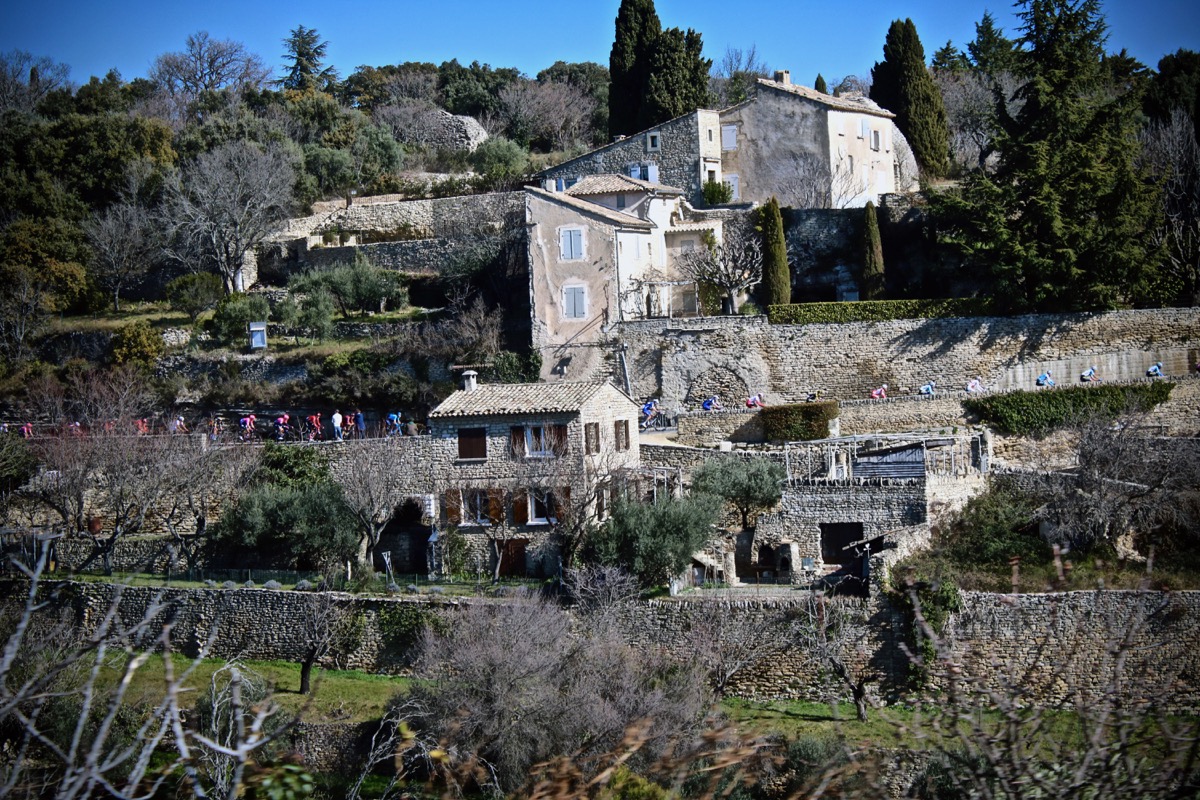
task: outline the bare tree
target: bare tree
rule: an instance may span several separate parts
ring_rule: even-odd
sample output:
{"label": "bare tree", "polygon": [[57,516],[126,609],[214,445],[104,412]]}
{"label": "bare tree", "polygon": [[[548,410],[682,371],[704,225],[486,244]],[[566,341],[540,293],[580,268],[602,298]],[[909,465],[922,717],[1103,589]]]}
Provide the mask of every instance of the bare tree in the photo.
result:
{"label": "bare tree", "polygon": [[702,602],[690,604],[686,649],[704,670],[716,697],[721,698],[727,694],[736,678],[776,658],[798,645],[793,619],[784,609],[767,606],[752,610],[736,606],[733,597],[706,595]]}
{"label": "bare tree", "polygon": [[147,208],[133,200],[122,200],[96,215],[83,226],[94,254],[89,271],[99,286],[107,290],[113,301],[114,312],[120,312],[120,296],[123,289],[136,287],[144,280],[161,248],[158,223]]}
{"label": "bare tree", "polygon": [[0,112],[11,110],[31,112],[48,93],[57,89],[69,87],[70,67],[44,56],[36,56],[24,50],[13,50],[0,54]]}
{"label": "bare tree", "polygon": [[841,96],[854,93],[860,94],[864,96],[869,96],[872,81],[871,77],[868,73],[867,75],[847,75],[838,80],[830,81],[833,96]]}
{"label": "bare tree", "polygon": [[253,144],[237,141],[201,155],[183,171],[182,178],[170,188],[163,219],[169,237],[168,254],[193,271],[213,271],[222,277],[227,292],[245,290],[242,271],[247,254],[263,240],[285,216],[290,205],[294,171],[289,157],[275,145],[262,151]]}
{"label": "bare tree", "polygon": [[986,169],[990,158],[995,153],[994,136],[998,132],[997,103],[1004,103],[1009,115],[1015,115],[1021,103],[1015,96],[1020,81],[1012,72],[1002,72],[992,75],[970,70],[936,70],[931,74],[943,97],[949,129],[952,157],[961,170]]}
{"label": "bare tree", "polygon": [[1163,248],[1167,258],[1161,269],[1167,282],[1178,286],[1178,299],[1194,305],[1200,302],[1200,148],[1192,121],[1186,112],[1176,107],[1168,121],[1151,123],[1141,134],[1143,160],[1162,188],[1164,213],[1162,222],[1153,235],[1153,242]]}
{"label": "bare tree", "polygon": [[761,282],[763,262],[760,239],[748,224],[738,226],[728,225],[722,242],[714,242],[681,255],[676,263],[677,268],[686,277],[699,283],[710,283],[725,291],[730,313],[737,314],[740,293]]}
{"label": "bare tree", "polygon": [[870,667],[862,630],[855,625],[855,614],[861,614],[862,608],[849,599],[831,598],[820,591],[812,591],[795,610],[793,630],[799,647],[811,654],[812,659],[827,668],[837,684],[848,691],[855,705],[857,720],[865,722],[868,718],[869,699],[867,693],[868,685],[879,680],[879,675]]}
{"label": "bare tree", "polygon": [[752,44],[746,49],[728,47],[720,60],[714,64],[713,73],[709,81],[710,91],[718,107],[724,108],[744,101],[755,91],[757,79],[770,77],[768,64],[758,55],[756,44]]}
{"label": "bare tree", "polygon": [[302,620],[300,633],[304,643],[300,661],[301,670],[299,692],[306,695],[311,693],[312,689],[311,677],[313,668],[318,662],[336,648],[347,634],[346,627],[351,618],[346,608],[327,592],[319,592],[309,597],[309,607]]}
{"label": "bare tree", "polygon": [[500,91],[500,115],[510,136],[519,140],[544,138],[550,141],[557,149],[562,150],[586,137],[596,102],[580,88],[565,83],[550,81],[515,81]]}
{"label": "bare tree", "polygon": [[183,51],[160,54],[155,60],[148,77],[160,87],[174,101],[177,118],[181,120],[188,114],[191,106],[204,93],[230,88],[238,90],[263,88],[270,75],[270,70],[259,56],[248,51],[242,43],[232,40],[213,39],[206,30],[188,35]]}
{"label": "bare tree", "polygon": [[[340,462],[345,478],[342,483],[345,499],[359,523],[359,561],[369,569],[373,569],[375,552],[384,529],[394,519],[399,508],[407,497],[412,484],[412,476],[396,468],[394,463],[376,448],[361,445],[348,448]],[[402,440],[385,440],[385,445],[404,446]]]}

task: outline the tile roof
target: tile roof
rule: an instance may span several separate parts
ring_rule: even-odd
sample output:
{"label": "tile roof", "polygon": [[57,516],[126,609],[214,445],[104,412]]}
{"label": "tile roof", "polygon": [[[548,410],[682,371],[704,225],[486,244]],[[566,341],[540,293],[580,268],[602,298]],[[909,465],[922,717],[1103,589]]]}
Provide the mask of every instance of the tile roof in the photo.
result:
{"label": "tile roof", "polygon": [[591,157],[596,154],[627,145],[630,141],[643,136],[650,131],[657,130],[686,117],[696,115],[703,111],[707,112],[713,110],[699,108],[641,131],[624,136],[617,140],[593,149],[573,158],[547,168],[535,174],[535,176],[541,176],[553,171]]}
{"label": "tile roof", "polygon": [[682,195],[683,191],[677,188],[618,174],[601,174],[581,178],[576,184],[565,190],[566,194],[574,196],[584,196],[602,194],[609,194],[636,191],[673,195]]}
{"label": "tile roof", "polygon": [[894,118],[895,114],[881,107],[873,101],[863,96],[847,97],[837,97],[820,92],[814,89],[796,84],[784,84],[768,79],[758,78],[758,85],[799,96],[831,107],[839,110],[863,113],[889,118]]}
{"label": "tile roof", "polygon": [[474,416],[488,416],[547,413],[567,413],[577,411],[596,394],[611,385],[603,382],[561,382],[557,383],[513,384],[480,384],[472,391],[459,390],[453,393],[428,415],[430,419]]}
{"label": "tile roof", "polygon": [[564,192],[549,192],[536,187],[526,187],[526,192],[546,200],[559,203],[583,212],[600,218],[612,225],[625,228],[635,228],[643,230],[650,230],[655,227],[652,222],[585,200],[571,196]]}

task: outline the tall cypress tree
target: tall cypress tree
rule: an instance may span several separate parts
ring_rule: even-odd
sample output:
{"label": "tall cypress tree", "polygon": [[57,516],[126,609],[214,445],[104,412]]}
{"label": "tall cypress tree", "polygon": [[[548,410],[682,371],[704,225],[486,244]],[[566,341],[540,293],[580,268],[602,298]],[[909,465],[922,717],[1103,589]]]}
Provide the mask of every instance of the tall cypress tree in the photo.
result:
{"label": "tall cypress tree", "polygon": [[616,19],[616,34],[610,55],[609,136],[627,135],[640,130],[639,123],[644,116],[642,109],[650,73],[650,65],[661,31],[661,25],[652,0],[622,0]]}
{"label": "tall cypress tree", "polygon": [[781,211],[776,198],[772,197],[760,210],[759,228],[762,238],[763,268],[763,279],[761,293],[764,306],[787,304],[791,302],[791,273],[788,261]]}
{"label": "tall cypress tree", "polygon": [[991,276],[993,296],[1015,310],[1079,311],[1111,308],[1130,303],[1154,302],[1153,287],[1159,253],[1146,244],[1161,212],[1156,188],[1138,165],[1138,98],[1135,92],[1112,95],[1102,65],[1106,27],[1097,0],[1023,0],[1020,68],[1023,84],[1016,94],[1021,106],[1014,117],[1008,114],[1003,103],[997,102],[999,163],[993,173],[973,172],[964,184],[961,202],[949,195],[943,215],[945,233],[962,247],[969,260]]}
{"label": "tall cypress tree", "polygon": [[884,47],[884,60],[875,64],[872,70],[871,99],[897,115],[896,123],[907,139],[917,161],[926,173],[935,176],[945,175],[949,168],[949,133],[944,106],[940,92],[926,68],[924,51],[912,19],[894,21],[889,29]]}
{"label": "tall cypress tree", "polygon": [[863,256],[863,265],[861,283],[861,300],[884,300],[886,291],[883,253],[877,211],[873,202],[868,201],[864,209],[864,230],[862,242]]}
{"label": "tall cypress tree", "polygon": [[685,32],[676,27],[663,31],[658,38],[655,50],[649,64],[649,73],[637,125],[633,130],[641,130],[708,105],[708,80],[712,62],[702,56],[703,45],[700,34],[691,29]]}
{"label": "tall cypress tree", "polygon": [[826,81],[821,73],[818,73],[815,80],[814,85],[815,90],[824,94],[828,94],[828,90]]}

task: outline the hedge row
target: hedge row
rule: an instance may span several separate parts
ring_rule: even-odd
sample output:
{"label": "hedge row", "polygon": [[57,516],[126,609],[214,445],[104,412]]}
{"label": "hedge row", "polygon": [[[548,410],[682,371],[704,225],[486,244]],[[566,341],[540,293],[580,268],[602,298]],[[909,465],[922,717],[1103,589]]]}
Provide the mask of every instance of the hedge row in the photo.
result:
{"label": "hedge row", "polygon": [[839,404],[835,401],[820,401],[800,404],[769,406],[761,411],[765,440],[770,441],[790,441],[823,439],[829,437],[829,422],[839,417]]}
{"label": "hedge row", "polygon": [[768,307],[768,319],[771,324],[805,324],[828,323],[877,322],[899,319],[971,317],[988,315],[994,309],[989,298],[952,298],[948,299],[920,299],[844,302],[827,302],[783,305],[772,305]]}
{"label": "hedge row", "polygon": [[1075,424],[1092,417],[1114,419],[1130,411],[1148,411],[1168,399],[1174,384],[1169,382],[1154,382],[1129,386],[1125,385],[1080,386],[1032,391],[1018,391],[963,400],[964,409],[1001,432],[1018,435],[1043,435],[1055,429]]}

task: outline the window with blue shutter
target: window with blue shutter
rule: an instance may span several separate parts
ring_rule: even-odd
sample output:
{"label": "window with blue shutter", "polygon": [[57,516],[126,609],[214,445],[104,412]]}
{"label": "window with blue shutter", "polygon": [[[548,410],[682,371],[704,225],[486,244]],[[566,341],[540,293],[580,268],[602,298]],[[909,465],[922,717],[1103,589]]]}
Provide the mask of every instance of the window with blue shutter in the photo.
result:
{"label": "window with blue shutter", "polygon": [[569,228],[560,230],[560,260],[578,260],[583,258],[583,230],[578,228]]}
{"label": "window with blue shutter", "polygon": [[563,317],[570,319],[585,319],[587,315],[586,300],[586,287],[582,286],[569,286],[564,288]]}
{"label": "window with blue shutter", "polygon": [[640,179],[642,171],[642,165],[639,163],[634,163],[629,165],[628,169],[630,178]]}

